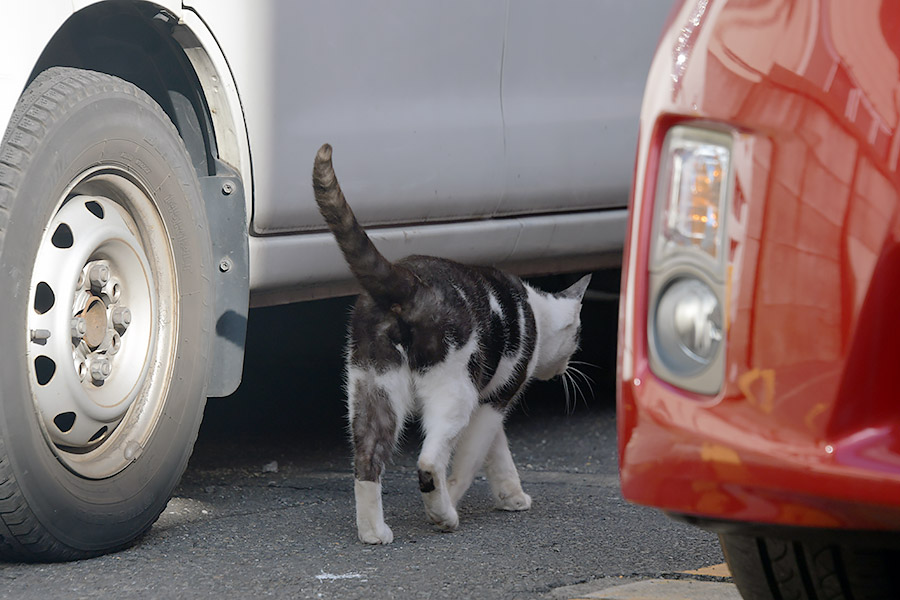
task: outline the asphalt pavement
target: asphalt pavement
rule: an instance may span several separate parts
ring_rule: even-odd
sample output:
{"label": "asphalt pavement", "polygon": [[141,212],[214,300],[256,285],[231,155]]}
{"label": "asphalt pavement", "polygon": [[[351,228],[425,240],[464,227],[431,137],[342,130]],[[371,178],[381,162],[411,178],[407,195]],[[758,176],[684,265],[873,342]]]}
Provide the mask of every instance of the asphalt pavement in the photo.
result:
{"label": "asphalt pavement", "polygon": [[424,517],[414,468],[420,434],[412,426],[384,479],[385,515],[396,536],[392,545],[375,547],[357,542],[354,518],[352,472],[341,391],[343,331],[350,300],[340,299],[252,311],[244,382],[236,396],[209,401],[204,424],[186,475],[160,521],[132,548],[105,557],[73,563],[45,565],[0,564],[0,598],[352,598],[647,599],[738,600],[714,535],[670,520],[655,510],[628,504],[620,496],[617,477],[615,416],[612,383],[614,374],[615,304],[608,302],[587,305],[583,359],[593,362],[594,394],[567,409],[560,383],[534,385],[506,426],[525,491],[533,497],[533,509],[520,513],[493,511],[488,483],[479,477],[460,505],[460,530],[442,534]]}

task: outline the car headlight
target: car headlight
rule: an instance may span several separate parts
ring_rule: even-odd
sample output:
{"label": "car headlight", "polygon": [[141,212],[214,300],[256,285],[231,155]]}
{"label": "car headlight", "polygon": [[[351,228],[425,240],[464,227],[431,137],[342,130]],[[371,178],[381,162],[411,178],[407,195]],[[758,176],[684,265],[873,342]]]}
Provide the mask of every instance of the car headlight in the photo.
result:
{"label": "car headlight", "polygon": [[685,253],[708,257],[712,268],[721,263],[724,229],[722,218],[731,183],[730,174],[731,137],[718,132],[678,126],[672,128],[666,136],[660,166],[660,178],[657,196],[657,227],[655,261],[660,262],[671,256]]}
{"label": "car headlight", "polygon": [[724,377],[724,337],[723,324],[726,212],[733,185],[731,162],[732,137],[727,133],[694,127],[676,126],[668,131],[662,149],[657,186],[650,265],[650,305],[648,333],[650,345],[650,366],[656,375],[682,388],[706,394],[715,394],[720,390]]}

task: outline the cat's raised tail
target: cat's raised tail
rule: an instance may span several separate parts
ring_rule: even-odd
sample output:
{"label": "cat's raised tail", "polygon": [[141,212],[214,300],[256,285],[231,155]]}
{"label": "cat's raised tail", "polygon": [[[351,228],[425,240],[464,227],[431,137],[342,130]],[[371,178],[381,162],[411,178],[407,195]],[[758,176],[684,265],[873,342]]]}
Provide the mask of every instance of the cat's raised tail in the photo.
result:
{"label": "cat's raised tail", "polygon": [[361,285],[378,304],[395,311],[411,297],[415,286],[415,278],[403,268],[395,266],[380,253],[358,221],[346,200],[338,182],[332,164],[332,146],[326,143],[318,151],[315,159],[312,178],[315,198],[321,213],[333,234],[352,272]]}

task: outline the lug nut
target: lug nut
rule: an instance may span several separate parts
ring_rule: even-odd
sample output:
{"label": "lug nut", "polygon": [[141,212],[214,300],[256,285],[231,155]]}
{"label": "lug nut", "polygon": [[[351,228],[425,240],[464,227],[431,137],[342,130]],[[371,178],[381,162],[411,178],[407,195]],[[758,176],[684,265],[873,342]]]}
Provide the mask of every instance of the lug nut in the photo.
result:
{"label": "lug nut", "polygon": [[111,364],[108,358],[102,357],[98,357],[91,360],[90,365],[90,372],[92,379],[96,382],[103,382],[111,375]]}
{"label": "lug nut", "polygon": [[119,333],[123,333],[127,329],[131,322],[132,316],[130,309],[127,307],[115,307],[112,312],[111,317],[113,325]]}
{"label": "lug nut", "polygon": [[110,338],[109,345],[106,351],[108,355],[114,355],[118,353],[121,347],[121,338],[118,332],[113,332]]}
{"label": "lug nut", "polygon": [[88,274],[92,290],[96,295],[107,284],[110,278],[110,273],[109,268],[106,264],[98,263],[91,266]]}
{"label": "lug nut", "polygon": [[87,323],[85,319],[80,316],[75,316],[71,321],[71,338],[78,340],[82,339],[87,332]]}
{"label": "lug nut", "polygon": [[117,279],[111,278],[107,284],[106,287],[107,296],[109,297],[109,303],[114,303],[118,302],[121,294],[121,285]]}

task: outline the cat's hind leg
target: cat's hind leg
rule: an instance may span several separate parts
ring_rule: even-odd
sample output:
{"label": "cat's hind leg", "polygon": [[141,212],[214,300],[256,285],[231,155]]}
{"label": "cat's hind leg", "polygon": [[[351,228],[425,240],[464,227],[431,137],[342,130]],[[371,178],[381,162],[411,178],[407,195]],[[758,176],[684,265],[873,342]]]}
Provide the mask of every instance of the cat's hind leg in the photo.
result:
{"label": "cat's hind leg", "polygon": [[387,544],[393,541],[392,531],[384,521],[381,484],[381,477],[391,456],[412,401],[411,383],[408,369],[398,368],[379,374],[373,368],[360,368],[351,366],[348,371],[348,397],[350,424],[354,453],[354,461],[356,516],[359,540],[372,544]]}
{"label": "cat's hind leg", "polygon": [[418,463],[419,485],[427,517],[445,532],[457,529],[459,519],[449,493],[446,473],[453,447],[459,435],[469,422],[471,416],[477,405],[477,390],[465,374],[461,376],[448,369],[441,367],[420,376],[416,381],[417,394],[422,404],[422,420],[425,436]]}
{"label": "cat's hind leg", "polygon": [[480,405],[475,411],[460,437],[455,450],[452,462],[452,473],[448,483],[451,503],[455,507],[470,486],[477,471],[481,468],[498,432],[502,430],[503,422],[503,416],[501,412],[489,405]]}
{"label": "cat's hind leg", "polygon": [[485,471],[494,495],[496,508],[509,511],[521,511],[531,508],[532,498],[522,490],[521,482],[509,448],[508,441],[504,431],[502,425],[495,436],[487,456],[485,464]]}

